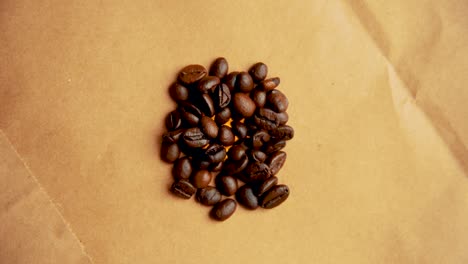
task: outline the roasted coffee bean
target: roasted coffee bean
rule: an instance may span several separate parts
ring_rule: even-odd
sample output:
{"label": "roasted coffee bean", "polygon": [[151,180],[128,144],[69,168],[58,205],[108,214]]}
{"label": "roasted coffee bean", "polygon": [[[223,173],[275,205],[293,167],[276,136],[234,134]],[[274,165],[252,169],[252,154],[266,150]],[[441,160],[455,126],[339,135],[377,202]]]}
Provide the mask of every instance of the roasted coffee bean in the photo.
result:
{"label": "roasted coffee bean", "polygon": [[249,118],[246,118],[244,121],[244,123],[247,127],[249,131],[249,135],[251,135],[257,131],[258,130],[259,130],[258,126],[257,126],[253,117]]}
{"label": "roasted coffee bean", "polygon": [[184,180],[181,180],[174,182],[171,187],[171,192],[180,197],[185,199],[189,199],[195,193],[197,189],[191,184],[188,181]]}
{"label": "roasted coffee bean", "polygon": [[244,117],[249,117],[253,115],[255,111],[256,107],[255,103],[254,102],[247,94],[241,93],[235,93],[232,100],[233,100],[233,107],[236,112]]}
{"label": "roasted coffee bean", "polygon": [[249,164],[242,175],[240,175],[242,181],[247,182],[251,182],[260,180],[264,180],[271,176],[271,173],[269,167],[265,163],[261,163],[255,162]]}
{"label": "roasted coffee bean", "polygon": [[255,188],[255,192],[258,197],[260,197],[268,191],[278,183],[278,179],[276,176],[272,176],[267,179],[259,184],[258,187]]}
{"label": "roasted coffee bean", "polygon": [[218,189],[222,194],[226,196],[230,196],[235,194],[238,188],[238,185],[237,180],[235,177],[227,175],[221,175],[216,178],[216,185]]}
{"label": "roasted coffee bean", "polygon": [[222,197],[220,192],[214,187],[210,186],[200,189],[198,189],[196,196],[197,201],[204,205],[210,206],[215,204],[221,201]]}
{"label": "roasted coffee bean", "polygon": [[268,209],[274,208],[284,202],[288,197],[290,192],[288,186],[284,185],[276,185],[267,192],[266,193],[262,198],[261,203],[261,207]]}
{"label": "roasted coffee bean", "polygon": [[166,143],[177,143],[184,132],[186,130],[182,129],[178,129],[178,130],[167,132],[163,134],[163,142]]}
{"label": "roasted coffee bean", "polygon": [[224,174],[232,175],[237,174],[241,172],[248,166],[249,162],[249,160],[247,156],[245,154],[240,160],[236,160],[228,159],[225,161],[223,171],[226,173]]}
{"label": "roasted coffee bean", "polygon": [[239,145],[234,145],[229,149],[228,154],[227,154],[229,158],[235,161],[237,161],[243,159],[246,155],[246,150],[243,146]]}
{"label": "roasted coffee bean", "polygon": [[265,130],[260,130],[254,133],[251,138],[252,142],[252,146],[254,149],[258,149],[262,147],[265,143],[269,141],[271,137],[270,136]]}
{"label": "roasted coffee bean", "polygon": [[212,90],[219,84],[220,84],[220,80],[218,77],[214,76],[204,76],[198,83],[198,91],[202,93],[206,93]]}
{"label": "roasted coffee bean", "polygon": [[205,188],[210,182],[212,178],[212,176],[211,172],[205,169],[200,170],[196,171],[192,177],[191,181],[194,187],[195,186],[197,188]]}
{"label": "roasted coffee bean", "polygon": [[281,91],[277,90],[271,90],[267,95],[267,100],[268,104],[274,111],[279,112],[284,112],[288,109],[289,102],[287,98]]}
{"label": "roasted coffee bean", "polygon": [[226,124],[224,123],[228,122],[231,117],[231,112],[230,108],[226,108],[228,107],[224,108],[219,112],[216,114],[215,118],[215,122],[219,125]]}
{"label": "roasted coffee bean", "polygon": [[219,221],[224,221],[233,215],[237,207],[237,203],[232,199],[228,198],[216,204],[213,208],[210,213],[211,217]]}
{"label": "roasted coffee bean", "polygon": [[257,126],[263,129],[268,130],[272,130],[277,128],[279,124],[278,116],[277,113],[270,109],[266,108],[260,108],[254,116],[254,120]]}
{"label": "roasted coffee bean", "polygon": [[275,129],[270,131],[271,136],[275,138],[277,140],[289,140],[293,138],[294,136],[294,129],[291,127],[287,125],[282,125]]}
{"label": "roasted coffee bean", "polygon": [[213,76],[216,76],[221,79],[225,77],[228,71],[228,63],[226,59],[222,57],[220,57],[216,59],[212,64],[209,71],[209,74]]}
{"label": "roasted coffee bean", "polygon": [[277,113],[277,118],[279,122],[279,125],[283,125],[287,123],[289,118],[289,114],[288,116],[287,112],[280,112],[282,113]]}
{"label": "roasted coffee bean", "polygon": [[192,104],[185,102],[181,103],[178,109],[179,112],[182,118],[188,123],[193,126],[197,125],[202,115],[202,114],[199,108],[198,108],[193,104]]}
{"label": "roasted coffee bean", "polygon": [[242,72],[237,75],[236,84],[236,89],[241,92],[246,93],[250,92],[253,88],[254,87],[254,83],[252,77],[246,72]]}
{"label": "roasted coffee bean", "polygon": [[180,150],[178,145],[174,143],[163,143],[161,149],[161,158],[165,161],[171,163],[172,163],[178,159],[180,154]]}
{"label": "roasted coffee bean", "polygon": [[204,115],[201,119],[200,124],[202,132],[208,137],[211,138],[217,138],[219,129],[215,121],[209,117],[205,116]]}
{"label": "roasted coffee bean", "polygon": [[257,108],[261,108],[265,105],[267,97],[267,93],[264,91],[257,89],[253,90],[251,97],[255,104]]}
{"label": "roasted coffee bean", "polygon": [[184,86],[177,82],[174,82],[169,89],[171,98],[175,101],[184,101],[188,99],[189,97],[189,90]]}
{"label": "roasted coffee bean", "polygon": [[257,208],[259,205],[258,199],[256,195],[254,193],[253,189],[249,184],[245,184],[237,190],[236,194],[236,198],[237,202],[247,208],[252,210]]}
{"label": "roasted coffee bean", "polygon": [[203,94],[197,98],[197,105],[201,112],[207,116],[211,117],[216,113],[215,110],[215,106],[213,101],[210,95],[206,93],[207,94]]}
{"label": "roasted coffee bean", "polygon": [[210,171],[214,172],[218,172],[222,170],[223,166],[223,162],[219,162],[217,163],[211,164],[209,168]]}
{"label": "roasted coffee bean", "polygon": [[281,151],[277,151],[270,155],[267,160],[266,163],[269,167],[272,175],[276,175],[283,166],[286,160],[287,156],[287,155],[285,152]]}
{"label": "roasted coffee bean", "polygon": [[243,139],[247,136],[248,132],[248,128],[247,127],[243,122],[239,121],[234,121],[236,122],[232,123],[232,129],[234,133],[239,139]]}
{"label": "roasted coffee bean", "polygon": [[284,148],[286,145],[286,141],[282,140],[281,141],[275,142],[271,142],[265,147],[264,152],[268,155],[269,155]]}
{"label": "roasted coffee bean", "polygon": [[220,127],[218,134],[218,139],[221,144],[225,146],[229,146],[233,145],[235,141],[235,137],[230,127],[224,125]]}
{"label": "roasted coffee bean", "polygon": [[211,163],[217,163],[221,162],[225,159],[226,155],[226,150],[224,147],[224,146],[217,144],[213,144],[207,148],[204,153],[204,160],[206,160],[210,162]]}
{"label": "roasted coffee bean", "polygon": [[280,83],[280,78],[278,77],[273,77],[275,78],[270,78],[265,80],[260,83],[258,87],[263,90],[268,92],[276,88]]}
{"label": "roasted coffee bean", "polygon": [[263,162],[267,159],[267,155],[263,152],[259,150],[252,150],[250,153],[250,157],[252,161],[258,162],[262,163]]}
{"label": "roasted coffee bean", "polygon": [[214,103],[217,109],[222,109],[228,106],[231,100],[231,92],[229,88],[226,84],[223,83],[218,85],[213,89],[213,93],[212,95]]}
{"label": "roasted coffee bean", "polygon": [[190,159],[187,157],[181,157],[183,158],[179,158],[175,163],[172,170],[174,178],[177,179],[188,179],[192,173],[192,165]]}
{"label": "roasted coffee bean", "polygon": [[268,72],[268,68],[267,65],[261,62],[259,62],[255,64],[249,69],[249,72],[254,81],[257,82],[263,81],[266,77]]}
{"label": "roasted coffee bean", "polygon": [[201,170],[205,170],[209,169],[209,168],[211,164],[209,161],[205,160],[197,160],[197,168]]}
{"label": "roasted coffee bean", "polygon": [[203,66],[194,64],[193,65],[189,65],[183,68],[180,72],[178,77],[181,82],[185,84],[191,84],[196,82],[200,80],[207,75],[207,71]]}
{"label": "roasted coffee bean", "polygon": [[231,72],[225,77],[224,82],[227,85],[231,92],[235,89],[237,78],[239,72]]}
{"label": "roasted coffee bean", "polygon": [[182,120],[178,111],[171,111],[167,116],[165,121],[166,127],[169,131],[174,130],[176,130],[180,128],[182,124]]}
{"label": "roasted coffee bean", "polygon": [[187,146],[194,148],[200,148],[206,146],[209,142],[209,140],[198,127],[193,127],[195,128],[190,128],[185,131],[182,137],[182,139]]}

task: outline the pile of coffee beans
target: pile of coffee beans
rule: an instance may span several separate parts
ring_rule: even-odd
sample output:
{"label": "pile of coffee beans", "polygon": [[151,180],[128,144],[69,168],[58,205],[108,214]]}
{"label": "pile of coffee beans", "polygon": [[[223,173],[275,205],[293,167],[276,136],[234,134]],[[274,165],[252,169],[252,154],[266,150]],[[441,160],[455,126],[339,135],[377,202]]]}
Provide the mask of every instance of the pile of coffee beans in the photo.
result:
{"label": "pile of coffee beans", "polygon": [[286,125],[289,117],[286,111],[289,103],[287,97],[277,88],[280,83],[279,77],[267,78],[268,66],[260,62],[253,65],[248,72],[228,72],[228,63],[225,58],[217,58],[212,64],[209,70],[200,65],[188,65],[179,72],[177,81],[170,86],[170,95],[177,104],[177,109],[168,114],[165,121],[168,132],[164,133],[161,149],[161,156],[164,161],[174,163],[172,171],[174,182],[171,187],[171,192],[181,198],[188,199],[195,195],[198,202],[207,206],[213,206],[210,214],[214,219],[222,221],[230,217],[235,211],[238,203],[249,209],[255,209],[259,207],[270,209],[279,205],[287,199],[290,191],[287,185],[279,184],[276,176],[286,161],[286,153],[282,150],[286,145],[286,141],[292,139],[294,135],[293,127]]}

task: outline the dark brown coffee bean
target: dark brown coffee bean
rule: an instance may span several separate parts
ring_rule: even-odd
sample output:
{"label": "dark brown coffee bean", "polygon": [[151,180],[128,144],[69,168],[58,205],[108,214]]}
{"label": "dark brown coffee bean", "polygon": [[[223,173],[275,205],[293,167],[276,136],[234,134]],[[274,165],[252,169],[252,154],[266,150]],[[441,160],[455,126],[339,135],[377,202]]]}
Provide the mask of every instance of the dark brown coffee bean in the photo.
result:
{"label": "dark brown coffee bean", "polygon": [[278,183],[278,179],[276,176],[272,176],[262,182],[258,186],[255,190],[257,196],[260,197],[268,191]]}
{"label": "dark brown coffee bean", "polygon": [[184,129],[178,129],[178,130],[167,132],[163,134],[163,142],[166,143],[177,143],[182,135],[185,131]]}
{"label": "dark brown coffee bean", "polygon": [[227,85],[231,92],[235,89],[237,78],[237,74],[238,76],[239,72],[231,72],[225,77],[224,82]]}
{"label": "dark brown coffee bean", "polygon": [[256,162],[262,163],[267,159],[267,155],[263,152],[259,150],[253,150],[250,152],[250,156],[251,160],[252,160]]}
{"label": "dark brown coffee bean", "polygon": [[207,116],[211,117],[216,113],[215,110],[215,106],[213,101],[210,95],[206,93],[207,94],[203,94],[197,98],[197,105],[202,112]]}
{"label": "dark brown coffee bean", "polygon": [[263,197],[261,203],[261,207],[268,209],[274,208],[284,202],[288,197],[290,192],[288,186],[284,185],[276,185],[267,192]]}
{"label": "dark brown coffee bean", "polygon": [[171,111],[167,116],[165,121],[166,127],[169,131],[174,130],[176,130],[180,128],[182,124],[182,120],[178,111]]}
{"label": "dark brown coffee bean", "polygon": [[212,164],[208,161],[204,160],[197,160],[197,165],[196,167],[201,170],[205,170],[209,169],[209,168],[211,165]]}
{"label": "dark brown coffee bean", "polygon": [[228,154],[227,154],[229,158],[235,161],[237,161],[243,159],[246,155],[246,150],[243,146],[239,145],[234,145],[229,149]]}
{"label": "dark brown coffee bean", "polygon": [[192,165],[190,159],[187,157],[181,157],[183,158],[179,158],[175,163],[172,170],[174,178],[177,179],[188,179],[192,173]]}
{"label": "dark brown coffee bean", "polygon": [[233,215],[237,207],[237,203],[232,199],[228,198],[216,204],[213,208],[210,213],[211,217],[219,221],[224,221]]}
{"label": "dark brown coffee bean", "polygon": [[270,177],[271,173],[269,167],[265,163],[261,163],[256,162],[249,164],[242,175],[240,175],[242,181],[247,182],[251,182],[260,180],[264,180]]}
{"label": "dark brown coffee bean", "polygon": [[224,108],[219,112],[217,113],[215,117],[215,121],[218,125],[222,125],[229,121],[229,120],[231,117],[231,112],[230,108],[226,108],[228,107]]}
{"label": "dark brown coffee bean", "polygon": [[253,117],[249,118],[246,118],[244,121],[244,123],[247,127],[249,131],[250,136],[251,135],[257,131],[258,130],[259,130],[258,126],[257,126]]}
{"label": "dark brown coffee bean", "polygon": [[174,82],[169,89],[170,94],[171,98],[175,101],[184,101],[188,99],[189,97],[189,90],[184,86],[177,82]]}
{"label": "dark brown coffee bean", "polygon": [[192,104],[184,102],[179,105],[179,106],[178,110],[182,118],[188,123],[193,126],[197,125],[202,115],[202,114],[199,108],[198,108],[193,104]]}
{"label": "dark brown coffee bean", "polygon": [[212,94],[214,103],[217,109],[222,109],[228,106],[231,100],[231,92],[229,88],[226,84],[222,83],[222,84],[217,85],[214,89]]}
{"label": "dark brown coffee bean", "polygon": [[251,138],[252,142],[252,146],[254,149],[258,149],[262,147],[264,144],[270,140],[270,135],[264,130],[260,130],[254,133]]}
{"label": "dark brown coffee bean", "polygon": [[223,162],[217,162],[219,163],[215,163],[210,165],[210,169],[209,170],[213,172],[218,172],[222,170],[223,166]]}
{"label": "dark brown coffee bean", "polygon": [[215,204],[221,201],[222,197],[220,192],[214,187],[210,186],[200,189],[198,189],[196,196],[197,201],[204,205],[210,206]]}
{"label": "dark brown coffee bean", "polygon": [[218,135],[218,131],[219,129],[215,121],[209,117],[205,116],[204,115],[201,119],[200,124],[202,132],[208,137],[211,138],[216,138]]}
{"label": "dark brown coffee bean", "polygon": [[217,144],[213,144],[207,148],[204,153],[204,160],[206,160],[211,163],[217,163],[221,162],[225,159],[226,155],[226,150],[224,147],[224,146]]}
{"label": "dark brown coffee bean", "polygon": [[201,169],[203,170],[196,171],[192,177],[191,181],[193,185],[197,188],[205,188],[210,183],[212,176],[211,172],[205,169]]}
{"label": "dark brown coffee bean", "polygon": [[163,143],[161,149],[161,158],[165,161],[171,163],[172,163],[178,159],[180,154],[180,150],[178,145],[174,143]]}
{"label": "dark brown coffee bean", "polygon": [[282,113],[277,113],[277,118],[279,122],[279,125],[283,125],[287,123],[289,118],[289,114],[288,116],[287,112],[280,112]]}
{"label": "dark brown coffee bean", "polygon": [[270,78],[265,80],[260,83],[258,87],[263,90],[268,92],[276,88],[280,83],[280,78],[278,77],[273,77],[275,78]]}
{"label": "dark brown coffee bean", "polygon": [[271,142],[265,147],[264,152],[268,155],[269,155],[284,148],[286,145],[286,141],[282,140],[281,141],[275,142]]}
{"label": "dark brown coffee bean", "polygon": [[238,183],[236,178],[232,176],[226,175],[221,175],[216,178],[216,185],[218,189],[222,194],[226,196],[230,196],[235,194],[238,188]]}
{"label": "dark brown coffee bean", "polygon": [[255,111],[256,107],[255,104],[251,98],[247,95],[243,93],[235,93],[232,100],[233,100],[233,106],[235,111],[244,117],[249,117],[253,115]]}
{"label": "dark brown coffee bean", "polygon": [[222,57],[219,57],[213,62],[210,68],[209,74],[213,76],[216,76],[221,79],[225,77],[228,71],[228,63],[226,59]]}
{"label": "dark brown coffee bean", "polygon": [[267,159],[266,163],[269,167],[272,175],[276,175],[283,166],[286,160],[287,156],[287,155],[285,152],[281,151],[277,151],[270,155],[271,156]]}
{"label": "dark brown coffee bean", "polygon": [[263,81],[266,77],[268,72],[268,68],[267,65],[261,62],[259,62],[255,64],[250,68],[249,72],[255,82],[258,82]]}
{"label": "dark brown coffee bean", "polygon": [[194,127],[196,128],[190,128],[186,130],[182,136],[182,139],[187,146],[194,148],[200,148],[206,146],[209,142],[209,140],[198,127]]}
{"label": "dark brown coffee bean", "polygon": [[272,109],[273,110],[277,112],[284,112],[288,109],[289,102],[287,98],[281,91],[277,90],[272,90],[267,94],[267,98],[268,104]]}
{"label": "dark brown coffee bean", "polygon": [[234,123],[231,123],[232,127],[232,129],[234,133],[239,139],[243,139],[247,136],[248,132],[248,128],[247,127],[243,122],[239,121],[235,121]]}
{"label": "dark brown coffee bean", "polygon": [[240,160],[236,160],[228,159],[225,161],[223,170],[226,174],[231,175],[237,174],[241,172],[248,166],[249,162],[247,155],[244,155]]}
{"label": "dark brown coffee bean", "polygon": [[196,191],[196,188],[186,180],[180,180],[175,182],[174,182],[171,187],[171,192],[176,195],[180,197],[185,199],[189,199]]}
{"label": "dark brown coffee bean", "polygon": [[220,80],[218,77],[214,76],[204,76],[198,83],[198,91],[202,93],[206,93],[212,90],[219,84],[220,84]]}
{"label": "dark brown coffee bean", "polygon": [[257,108],[261,108],[265,105],[267,97],[267,93],[264,91],[257,89],[253,90],[251,97],[255,104]]}
{"label": "dark brown coffee bean", "polygon": [[270,131],[271,136],[275,138],[275,140],[289,140],[293,138],[294,136],[294,129],[291,127],[287,125],[282,125],[275,129]]}
{"label": "dark brown coffee bean", "polygon": [[257,196],[254,193],[253,189],[249,184],[245,184],[237,190],[236,194],[236,198],[237,202],[247,208],[252,210],[258,208],[259,204]]}
{"label": "dark brown coffee bean", "polygon": [[278,116],[277,113],[270,109],[266,108],[260,108],[254,116],[254,119],[257,126],[263,129],[268,130],[272,130],[277,128],[279,124]]}
{"label": "dark brown coffee bean", "polygon": [[221,144],[225,146],[229,146],[233,145],[235,141],[235,137],[230,127],[224,125],[220,127],[218,135],[218,139]]}
{"label": "dark brown coffee bean", "polygon": [[253,88],[254,87],[254,83],[251,76],[246,72],[242,72],[237,75],[236,85],[236,89],[241,92],[246,93],[250,92]]}
{"label": "dark brown coffee bean", "polygon": [[203,66],[194,64],[195,65],[189,65],[183,68],[180,72],[178,77],[181,82],[185,84],[191,84],[200,80],[207,75],[207,71]]}

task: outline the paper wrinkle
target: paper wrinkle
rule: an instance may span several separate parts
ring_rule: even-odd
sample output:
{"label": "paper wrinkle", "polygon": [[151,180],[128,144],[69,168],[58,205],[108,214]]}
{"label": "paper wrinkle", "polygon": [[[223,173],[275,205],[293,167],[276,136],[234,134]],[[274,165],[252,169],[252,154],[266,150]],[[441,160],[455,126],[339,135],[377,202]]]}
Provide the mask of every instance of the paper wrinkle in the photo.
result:
{"label": "paper wrinkle", "polygon": [[[50,204],[57,213],[61,219],[80,247],[84,256],[88,259],[91,264],[95,264],[92,258],[87,252],[84,245],[76,234],[71,227],[70,223],[65,219],[63,215],[57,207],[55,203],[39,181],[38,179],[33,173],[25,161],[18,152],[4,131],[0,128],[0,135],[4,137],[7,142],[9,146],[21,162],[29,175],[33,180],[37,184],[37,189],[45,195]],[[32,188],[29,192],[25,193],[14,199],[16,201],[12,201],[9,203],[13,202],[18,205],[19,203],[34,192],[36,188]],[[14,206],[14,203],[9,207],[10,211]]]}

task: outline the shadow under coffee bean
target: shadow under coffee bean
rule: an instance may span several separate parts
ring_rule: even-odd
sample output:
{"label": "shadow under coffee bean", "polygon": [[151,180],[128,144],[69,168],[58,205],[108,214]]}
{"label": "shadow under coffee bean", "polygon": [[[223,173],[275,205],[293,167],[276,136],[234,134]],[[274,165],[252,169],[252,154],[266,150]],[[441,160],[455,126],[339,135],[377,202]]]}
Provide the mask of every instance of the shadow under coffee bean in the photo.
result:
{"label": "shadow under coffee bean", "polygon": [[208,69],[201,65],[195,64],[186,66],[179,72],[177,80],[169,87],[169,94],[177,104],[176,109],[167,114],[165,121],[167,132],[162,135],[161,159],[169,163],[173,163],[172,173],[174,180],[170,190],[175,196],[185,199],[189,199],[196,194],[196,201],[206,206],[211,206],[210,216],[215,220],[224,221],[233,215],[237,208],[237,203],[250,210],[261,208],[271,209],[281,204],[289,197],[290,191],[288,185],[278,184],[278,173],[285,163],[287,155],[283,150],[287,141],[294,137],[294,129],[287,124],[289,117],[286,111],[290,103],[285,94],[276,88],[280,85],[280,77],[268,77],[268,66],[260,61],[246,71],[236,71],[230,72],[227,60],[221,57],[216,59]]}

